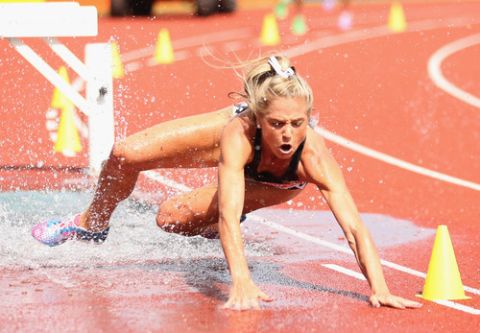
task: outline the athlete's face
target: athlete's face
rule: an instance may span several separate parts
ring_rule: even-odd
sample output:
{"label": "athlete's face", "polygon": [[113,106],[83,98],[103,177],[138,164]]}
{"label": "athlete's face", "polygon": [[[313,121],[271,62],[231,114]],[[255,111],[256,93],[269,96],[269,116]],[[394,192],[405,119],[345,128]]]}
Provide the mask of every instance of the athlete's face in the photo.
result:
{"label": "athlete's face", "polygon": [[277,97],[271,101],[265,113],[259,117],[258,122],[262,130],[262,149],[267,148],[276,158],[285,159],[291,158],[298,147],[305,138],[308,124],[307,105],[306,101],[304,97]]}

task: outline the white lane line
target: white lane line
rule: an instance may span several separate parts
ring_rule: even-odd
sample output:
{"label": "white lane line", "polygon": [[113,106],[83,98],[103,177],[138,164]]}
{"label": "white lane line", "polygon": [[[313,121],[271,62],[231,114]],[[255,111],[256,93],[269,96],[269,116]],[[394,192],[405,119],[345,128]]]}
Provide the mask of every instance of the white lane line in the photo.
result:
{"label": "white lane line", "polygon": [[364,155],[398,167],[412,172],[449,183],[468,188],[476,191],[480,191],[480,184],[465,180],[442,173],[419,166],[402,160],[386,154],[367,147],[335,134],[321,127],[316,127],[315,130],[317,132],[326,139],[351,150],[360,153]]}
{"label": "white lane line", "polygon": [[453,96],[474,107],[480,109],[480,98],[473,95],[459,88],[446,79],[441,70],[441,65],[444,60],[451,55],[461,50],[475,45],[480,44],[480,34],[476,34],[455,41],[444,46],[435,52],[430,58],[428,62],[428,72],[431,79],[436,86]]}
{"label": "white lane line", "polygon": [[[301,56],[311,52],[317,51],[323,48],[327,48],[365,40],[392,35],[392,32],[384,25],[371,28],[367,28],[346,32],[340,35],[330,36],[324,37],[306,44],[302,44],[298,46],[289,48],[281,53],[287,56],[292,57]],[[415,32],[433,30],[448,27],[465,27],[465,19],[461,18],[452,18],[454,19],[436,20],[428,20],[409,23],[408,32]],[[472,25],[480,23],[480,20],[471,20]]]}
{"label": "white lane line", "polygon": [[[260,224],[267,226],[271,228],[310,242],[345,254],[352,255],[352,251],[350,248],[332,243],[304,233],[295,230],[265,219],[264,218],[253,213],[249,213],[248,218],[255,221]],[[192,190],[192,188],[168,178],[164,177],[154,170],[142,172],[147,178],[175,189],[182,192],[187,192]],[[382,265],[405,273],[425,279],[426,275],[425,273],[385,260],[381,260]],[[464,290],[474,294],[480,295],[480,290],[472,287],[464,286]]]}
{"label": "white lane line", "polygon": [[[458,178],[435,171],[424,168],[363,146],[326,130],[320,128],[316,130],[328,140],[365,155],[393,165],[419,174],[478,191],[480,190],[480,184]],[[307,45],[303,44],[297,47],[292,47],[286,53],[292,57],[302,55],[320,49],[362,40],[379,37],[392,34],[391,32],[383,26],[359,31],[354,31],[335,36],[323,37]],[[464,26],[466,20],[461,18],[439,21],[433,20],[409,23],[409,31],[416,31],[442,28],[446,26],[450,27],[458,25]],[[216,41],[225,39],[228,40],[232,31],[228,31],[223,33],[206,35],[204,37],[210,41],[214,40]],[[177,47],[179,45],[183,47],[197,45],[194,41],[199,39],[194,37],[185,39],[179,41]],[[181,51],[175,54],[181,60],[188,58],[187,51]],[[237,31],[241,37],[247,36],[249,29],[241,29]],[[147,66],[152,66],[156,65],[155,61],[150,59]],[[128,55],[132,55],[137,51],[132,51]],[[480,22],[477,20],[470,23],[476,23]]]}
{"label": "white lane line", "polygon": [[[480,315],[480,309],[478,309],[458,303],[452,301],[444,300],[438,300],[433,302],[440,305],[448,307],[471,314],[476,315]],[[357,272],[335,264],[321,264],[325,267],[335,271],[355,278],[361,280],[365,281],[366,279],[362,274]]]}
{"label": "white lane line", "polygon": [[[380,152],[354,142],[322,128],[318,128],[315,130],[328,140],[336,143],[344,147],[357,152],[403,169],[449,183],[468,188],[476,191],[480,191],[480,184],[428,169]],[[307,53],[321,49],[348,43],[384,36],[391,35],[391,33],[384,25],[374,28],[348,32],[341,35],[323,37],[308,44],[304,44],[290,48],[284,52],[288,56],[293,57],[303,55]],[[432,20],[413,22],[409,24],[409,32],[431,30],[446,27],[465,26],[465,18],[455,18],[447,20]],[[472,24],[480,23],[480,20],[470,20]]]}
{"label": "white lane line", "polygon": [[466,312],[475,315],[480,315],[480,310],[475,308],[458,303],[452,301],[444,300],[439,300],[435,301],[432,301],[435,303],[458,310]]}
{"label": "white lane line", "polygon": [[[216,32],[172,41],[172,45],[175,51],[195,46],[203,45],[211,43],[227,41],[234,39],[236,40],[251,37],[251,28],[240,28],[242,29],[229,30],[221,32]],[[121,55],[122,62],[125,63],[147,57],[153,56],[156,47],[152,45],[143,48],[127,52]]]}
{"label": "white lane line", "polygon": [[124,68],[126,72],[133,72],[139,70],[143,67],[143,64],[139,61],[135,61],[125,64]]}
{"label": "white lane line", "polygon": [[[327,36],[299,46],[290,48],[281,52],[290,57],[294,57],[321,49],[358,41],[381,37],[391,35],[391,31],[384,25],[371,28],[363,28],[356,30],[343,33],[341,35]],[[246,39],[251,37],[252,29],[246,28],[224,31],[198,36],[191,37],[171,42],[175,51],[191,47],[210,44],[208,43],[235,41]],[[459,18],[440,20],[426,20],[409,23],[409,32],[430,30],[447,27],[465,26],[466,22],[470,24],[475,24],[480,23],[480,20],[475,20],[471,18]],[[156,46],[152,45],[150,46],[128,52],[121,55],[122,62],[125,63],[147,57],[152,57]],[[248,47],[248,43],[243,43],[243,48]],[[186,59],[182,57],[182,60]]]}
{"label": "white lane line", "polygon": [[[254,220],[259,223],[270,227],[271,228],[291,235],[310,242],[336,251],[351,255],[352,251],[350,248],[338,245],[318,238],[295,230],[276,223],[267,220],[259,216],[252,214],[248,214],[248,218]],[[396,270],[405,273],[425,279],[427,274],[386,260],[381,259],[381,263],[382,265]],[[472,287],[464,286],[464,290],[477,295],[480,295],[480,290]]]}
{"label": "white lane line", "polygon": [[[271,228],[327,248],[347,254],[352,255],[352,249],[329,242],[284,226],[265,219],[252,213],[248,214],[248,219],[254,220],[258,223],[267,226]],[[183,184],[179,183],[160,175],[155,170],[143,172],[146,177],[183,192],[192,190],[191,188]],[[435,303],[461,311],[476,315],[480,315],[480,309],[478,309],[460,304],[450,301],[434,301]],[[425,278],[426,274],[401,265],[396,264],[385,260],[381,260],[381,264],[387,267],[406,273],[419,277]],[[359,273],[337,265],[331,264],[324,264],[325,267],[361,280],[365,280],[364,276]],[[468,286],[464,286],[465,291],[480,295],[480,290]]]}
{"label": "white lane line", "polygon": [[[174,54],[175,62],[178,62],[186,59],[190,57],[191,57],[191,52],[184,50],[182,51],[175,51]],[[154,57],[150,57],[152,58],[149,58],[146,64],[146,65],[150,67],[157,66],[160,65]]]}
{"label": "white lane line", "polygon": [[360,273],[343,267],[335,264],[322,264],[322,266],[323,266],[330,269],[344,274],[355,278],[361,280],[366,281],[366,278]]}
{"label": "white lane line", "polygon": [[[250,213],[247,218],[255,220],[258,223],[299,238],[330,249],[347,254],[352,255],[351,249],[323,240],[317,238],[309,235],[267,220],[254,214]],[[154,170],[143,172],[146,177],[183,192],[192,190],[192,188],[160,175]],[[472,314],[476,315],[480,315],[480,310],[475,308],[449,301],[434,301],[435,303]],[[381,264],[387,267],[406,273],[419,277],[425,278],[426,274],[401,265],[396,264],[385,260],[381,260]],[[361,280],[365,280],[365,278],[362,274],[334,264],[323,264],[322,266],[353,277]],[[480,290],[468,286],[464,286],[465,291],[480,295]]]}
{"label": "white lane line", "polygon": [[192,190],[193,189],[185,185],[174,181],[164,176],[153,170],[150,170],[142,172],[146,177],[158,182],[162,184],[175,189],[182,192],[187,192]]}
{"label": "white lane line", "polygon": [[[336,135],[323,129],[317,129],[323,136],[327,135],[332,141],[335,140],[350,149],[354,146],[366,155],[417,173],[477,190],[480,190],[480,185],[443,174],[417,166],[382,153],[373,150]],[[249,214],[249,218],[253,219],[260,223],[280,231],[328,248],[351,255],[351,251],[349,248],[340,246],[294,230],[264,219],[253,214]],[[334,41],[333,38],[323,38],[326,45],[316,44],[315,49],[303,47],[292,48],[290,56],[295,56],[295,50],[299,55],[316,50],[319,48],[332,46],[368,38],[357,38],[356,33],[350,33],[356,38],[349,36],[346,38],[338,38],[338,41]],[[192,190],[188,187],[166,178],[153,171],[143,173],[149,178],[181,191],[185,191]],[[382,265],[419,277],[425,278],[427,274],[385,260],[381,260]],[[436,301],[435,303],[477,315],[480,314],[480,310],[460,304],[449,301]],[[413,27],[416,29],[434,29],[445,25],[438,25],[424,22]],[[390,33],[383,27],[379,27],[375,33],[367,37],[372,38],[382,36]],[[468,286],[464,286],[465,290],[475,294],[480,295],[480,290]],[[358,278],[357,272],[351,271],[348,275]],[[454,24],[451,21],[447,24]],[[300,48],[303,52],[298,52]],[[333,269],[331,265],[329,268]]]}

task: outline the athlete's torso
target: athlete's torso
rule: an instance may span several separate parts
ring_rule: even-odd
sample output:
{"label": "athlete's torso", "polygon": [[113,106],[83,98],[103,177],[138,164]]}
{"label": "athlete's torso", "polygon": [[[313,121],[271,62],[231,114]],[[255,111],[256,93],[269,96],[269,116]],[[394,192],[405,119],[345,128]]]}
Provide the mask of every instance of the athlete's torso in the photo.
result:
{"label": "athlete's torso", "polygon": [[[247,181],[251,181],[281,189],[290,190],[295,190],[302,189],[306,186],[307,182],[301,181],[298,178],[297,172],[305,142],[305,140],[301,143],[295,152],[290,162],[286,171],[282,176],[278,177],[266,171],[264,172],[258,172],[258,168],[261,160],[261,141],[262,137],[260,128],[257,127],[253,144],[254,150],[254,155],[252,161],[245,166],[244,171],[245,177]],[[245,103],[241,103],[234,105],[234,115],[237,116],[249,109]]]}

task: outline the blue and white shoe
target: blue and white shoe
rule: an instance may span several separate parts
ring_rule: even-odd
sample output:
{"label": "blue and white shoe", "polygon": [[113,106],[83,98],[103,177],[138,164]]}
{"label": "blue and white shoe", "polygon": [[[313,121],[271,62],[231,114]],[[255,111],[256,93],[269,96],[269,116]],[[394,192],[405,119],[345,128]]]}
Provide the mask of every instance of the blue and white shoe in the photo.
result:
{"label": "blue and white shoe", "polygon": [[62,220],[58,219],[52,219],[36,224],[32,229],[32,236],[37,240],[42,243],[53,247],[61,244],[68,240],[94,241],[96,243],[102,243],[106,240],[109,231],[109,227],[100,232],[92,232],[78,226],[80,221],[80,213],[66,218]]}

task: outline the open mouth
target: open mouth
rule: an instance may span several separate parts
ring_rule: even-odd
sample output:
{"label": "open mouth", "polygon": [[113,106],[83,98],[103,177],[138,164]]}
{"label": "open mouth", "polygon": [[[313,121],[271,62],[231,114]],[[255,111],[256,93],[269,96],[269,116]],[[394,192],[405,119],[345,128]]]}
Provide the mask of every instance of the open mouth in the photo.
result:
{"label": "open mouth", "polygon": [[284,153],[289,153],[292,149],[292,145],[288,144],[282,144],[280,147],[281,151]]}

